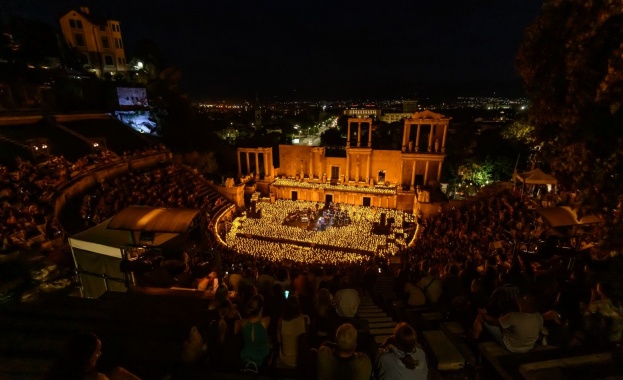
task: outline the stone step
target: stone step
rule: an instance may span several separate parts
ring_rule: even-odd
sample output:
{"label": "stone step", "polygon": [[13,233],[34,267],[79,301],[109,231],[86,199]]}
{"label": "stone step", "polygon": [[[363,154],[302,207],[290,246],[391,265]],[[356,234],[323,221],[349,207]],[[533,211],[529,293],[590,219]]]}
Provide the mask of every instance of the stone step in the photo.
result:
{"label": "stone step", "polygon": [[358,311],[361,312],[382,312],[383,310],[377,306],[359,306]]}
{"label": "stone step", "polygon": [[396,322],[392,321],[390,322],[385,322],[369,323],[369,328],[372,329],[381,328],[385,328],[392,327],[392,328],[396,326]]}
{"label": "stone step", "polygon": [[365,312],[364,312],[356,314],[361,318],[366,318],[366,319],[378,317],[387,317],[387,314],[383,312],[371,312],[369,313]]}
{"label": "stone step", "polygon": [[371,323],[389,322],[393,322],[392,318],[387,316],[383,317],[377,317],[367,318],[368,322]]}
{"label": "stone step", "polygon": [[393,328],[370,328],[370,334],[375,335],[385,335],[389,334],[389,335],[393,334],[394,330]]}

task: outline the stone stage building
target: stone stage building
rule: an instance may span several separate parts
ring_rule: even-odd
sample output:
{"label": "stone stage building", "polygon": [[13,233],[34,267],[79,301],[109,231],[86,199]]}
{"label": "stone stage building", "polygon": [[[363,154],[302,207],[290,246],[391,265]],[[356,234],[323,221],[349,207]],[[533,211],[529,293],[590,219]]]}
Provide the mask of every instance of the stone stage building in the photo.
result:
{"label": "stone stage building", "polygon": [[289,145],[279,145],[280,168],[273,168],[272,148],[238,148],[239,177],[244,181],[254,179],[258,190],[264,193],[270,193],[272,199],[286,199],[345,203],[359,205],[402,209],[411,212],[421,211],[428,216],[439,206],[430,204],[427,188],[439,185],[445,153],[446,139],[450,118],[430,111],[415,112],[403,122],[402,150],[372,150],[372,118],[349,118],[346,148],[339,154],[334,154],[324,147]]}

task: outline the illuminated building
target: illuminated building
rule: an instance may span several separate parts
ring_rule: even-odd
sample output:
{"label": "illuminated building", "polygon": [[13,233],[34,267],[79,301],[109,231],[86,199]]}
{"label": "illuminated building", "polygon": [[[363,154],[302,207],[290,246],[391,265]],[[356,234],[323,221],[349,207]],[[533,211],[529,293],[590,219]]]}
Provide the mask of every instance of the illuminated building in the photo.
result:
{"label": "illuminated building", "polygon": [[71,10],[63,15],[59,20],[63,35],[69,46],[77,50],[81,55],[84,67],[94,72],[100,77],[106,74],[113,74],[124,73],[127,69],[123,41],[119,22],[115,20],[109,20],[90,13],[89,7],[80,7],[80,10]]}
{"label": "illuminated building", "polygon": [[414,113],[404,119],[402,146],[401,150],[380,150],[372,148],[372,118],[349,118],[347,142],[341,154],[332,154],[330,149],[324,147],[297,145],[279,145],[279,168],[273,168],[272,148],[238,148],[238,163],[239,177],[244,180],[255,179],[260,189],[268,189],[275,199],[303,200],[317,202],[336,202],[357,205],[404,209],[410,211],[425,208],[427,213],[432,207],[428,192],[440,183],[446,143],[446,137],[450,118],[427,110]]}

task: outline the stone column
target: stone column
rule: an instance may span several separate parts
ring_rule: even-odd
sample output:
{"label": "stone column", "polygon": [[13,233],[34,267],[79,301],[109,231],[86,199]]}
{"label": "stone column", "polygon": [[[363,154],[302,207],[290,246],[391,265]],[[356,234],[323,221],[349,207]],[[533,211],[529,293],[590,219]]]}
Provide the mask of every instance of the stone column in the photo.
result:
{"label": "stone column", "polygon": [[439,161],[438,174],[437,178],[437,182],[440,182],[441,178],[442,168],[443,161]]}
{"label": "stone column", "polygon": [[432,146],[433,130],[434,126],[432,123],[430,126],[430,130],[428,142],[428,152],[431,152],[432,150]]}
{"label": "stone column", "polygon": [[258,176],[259,176],[259,157],[257,149],[255,152],[255,175]]}
{"label": "stone column", "polygon": [[349,180],[350,170],[350,155],[348,151],[347,150],[346,159],[346,165],[345,176],[345,180],[346,184]]}
{"label": "stone column", "polygon": [[246,175],[250,174],[251,170],[250,169],[250,161],[249,152],[247,151],[245,151],[246,156],[247,172],[245,175]]}
{"label": "stone column", "polygon": [[444,126],[443,137],[442,139],[441,150],[442,153],[445,153],[445,147],[446,137],[448,126],[447,122]]}
{"label": "stone column", "polygon": [[242,176],[241,165],[240,151],[237,151],[237,155],[238,171],[238,176],[240,177]]}
{"label": "stone column", "polygon": [[360,156],[361,155],[357,154],[356,165],[356,176],[355,180],[357,184],[358,183],[360,179]]}
{"label": "stone column", "polygon": [[407,150],[410,127],[410,125],[409,123],[408,125],[406,120],[405,123],[403,127],[403,135],[402,148],[402,152],[406,152]]}
{"label": "stone column", "polygon": [[268,168],[267,151],[262,152],[264,170],[265,178],[269,176],[270,176],[270,174]]}
{"label": "stone column", "polygon": [[399,181],[400,186],[402,186],[404,182],[403,175],[404,165],[404,161],[405,160],[401,159],[400,166]]}
{"label": "stone column", "polygon": [[411,191],[414,191],[415,182],[416,168],[416,164],[417,160],[414,160],[413,163],[411,179],[410,187]]}
{"label": "stone column", "polygon": [[416,142],[415,143],[415,152],[418,152],[419,150],[419,141],[421,129],[421,124],[417,124]]}
{"label": "stone column", "polygon": [[366,182],[369,183],[370,175],[370,170],[371,156],[371,152],[367,157],[367,169]]}
{"label": "stone column", "polygon": [[313,151],[310,151],[309,169],[309,176],[310,180],[313,179]]}
{"label": "stone column", "polygon": [[361,141],[361,122],[358,122],[358,128],[357,143],[357,147],[360,147]]}
{"label": "stone column", "polygon": [[348,121],[347,131],[347,138],[346,147],[350,147],[350,141],[351,133],[350,126],[351,128],[351,123],[352,122]]}
{"label": "stone column", "polygon": [[273,160],[273,156],[272,149],[269,154],[269,162],[271,173],[271,175],[274,179],[275,175],[275,170]]}
{"label": "stone column", "polygon": [[429,166],[429,162],[427,159],[425,167],[424,180],[424,186],[426,186],[428,182],[428,174]]}
{"label": "stone column", "polygon": [[372,124],[370,121],[369,126],[369,130],[368,134],[369,132],[368,139],[368,147],[371,148],[372,134]]}

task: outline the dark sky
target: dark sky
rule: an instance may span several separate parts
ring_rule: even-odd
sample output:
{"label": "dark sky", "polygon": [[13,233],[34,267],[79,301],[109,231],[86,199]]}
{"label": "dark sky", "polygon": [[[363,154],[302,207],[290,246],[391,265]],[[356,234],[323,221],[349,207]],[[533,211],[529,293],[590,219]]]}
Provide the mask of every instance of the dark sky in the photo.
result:
{"label": "dark sky", "polygon": [[525,28],[538,14],[543,0],[391,0],[379,1],[323,0],[317,1],[295,0],[280,1],[270,0],[105,0],[87,1],[59,0],[3,0],[0,4],[0,13],[15,13],[55,24],[58,15],[73,7],[87,5],[94,12],[120,21],[127,55],[131,59],[135,44],[141,39],[148,38],[156,41],[170,63],[183,71],[182,87],[195,98],[254,98],[256,93],[261,97],[324,98],[354,97],[423,96],[437,92],[451,95],[522,94],[514,67],[514,58]]}

